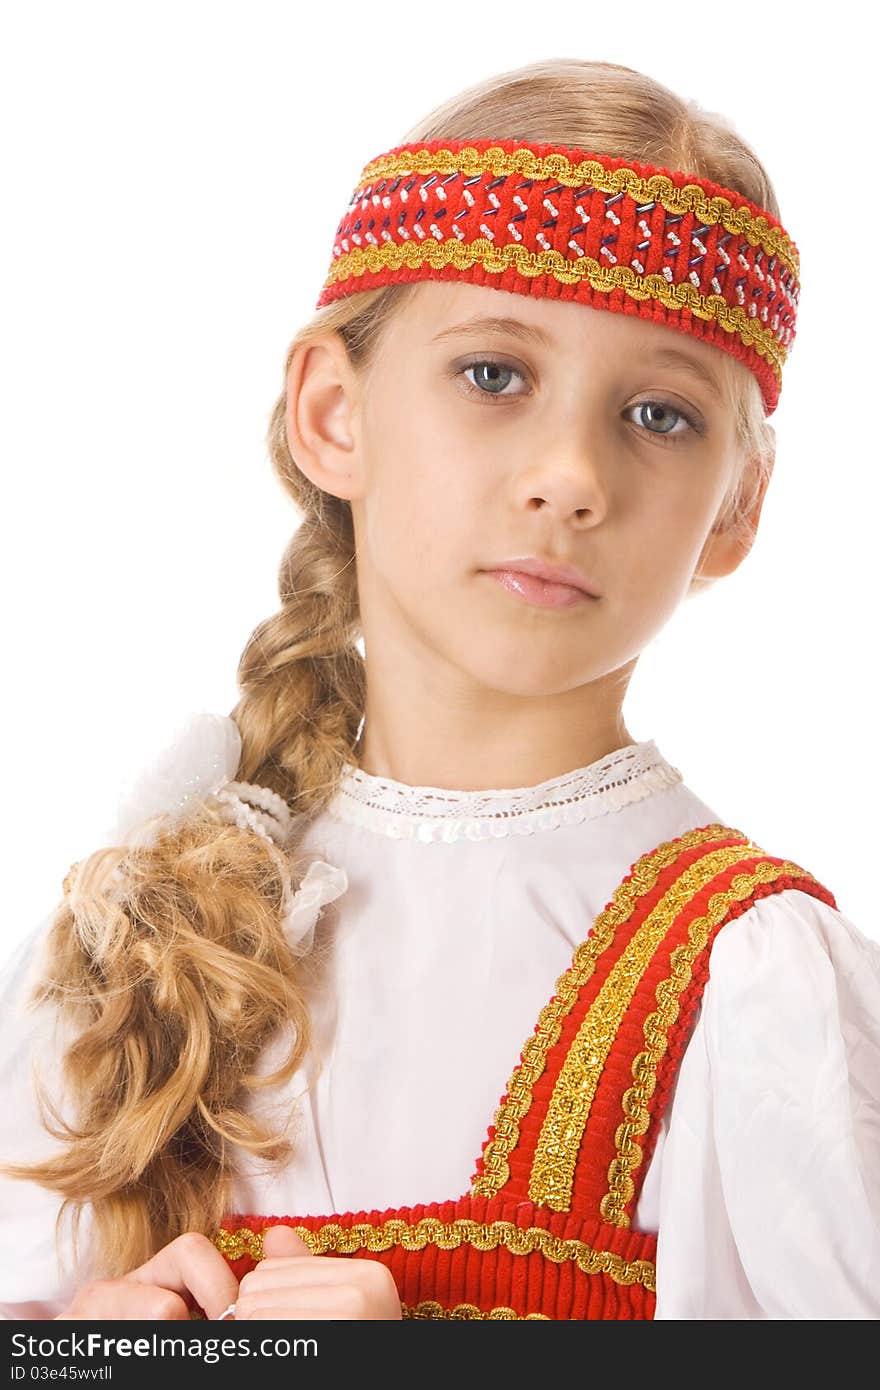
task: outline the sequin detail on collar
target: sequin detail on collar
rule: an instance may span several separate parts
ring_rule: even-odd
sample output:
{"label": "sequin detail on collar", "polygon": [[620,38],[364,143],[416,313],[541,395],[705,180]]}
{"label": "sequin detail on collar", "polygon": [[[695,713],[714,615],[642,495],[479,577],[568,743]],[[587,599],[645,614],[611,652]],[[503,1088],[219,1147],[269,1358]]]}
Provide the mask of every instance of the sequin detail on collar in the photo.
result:
{"label": "sequin detail on collar", "polygon": [[415,786],[372,774],[346,763],[340,788],[326,809],[328,815],[395,839],[411,839],[426,843],[494,839],[516,834],[532,834],[604,815],[682,781],[682,773],[666,761],[652,739],[620,748],[593,763],[529,787],[482,790],[453,790],[428,786]]}

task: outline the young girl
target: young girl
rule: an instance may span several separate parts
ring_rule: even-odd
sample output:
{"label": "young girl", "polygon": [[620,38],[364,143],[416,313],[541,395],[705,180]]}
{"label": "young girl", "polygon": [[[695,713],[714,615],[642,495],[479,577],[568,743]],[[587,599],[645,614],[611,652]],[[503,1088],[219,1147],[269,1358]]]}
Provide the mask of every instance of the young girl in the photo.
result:
{"label": "young girl", "polygon": [[231,715],[193,718],[123,811],[115,841],[69,871],[61,905],[8,962],[4,979],[0,1301],[8,1318],[873,1318],[880,1310],[880,950],[838,911],[831,891],[778,847],[759,847],[693,792],[654,741],[631,737],[621,707],[638,656],[685,598],[735,570],[752,546],[774,455],[773,413],[795,329],[800,264],[761,162],[727,125],[644,75],[616,65],[559,59],[498,76],[450,101],[364,168],[340,223],[315,319],[294,337],[269,435],[273,463],[302,516],[280,568],[280,610],[255,630],[239,663],[240,699]]}

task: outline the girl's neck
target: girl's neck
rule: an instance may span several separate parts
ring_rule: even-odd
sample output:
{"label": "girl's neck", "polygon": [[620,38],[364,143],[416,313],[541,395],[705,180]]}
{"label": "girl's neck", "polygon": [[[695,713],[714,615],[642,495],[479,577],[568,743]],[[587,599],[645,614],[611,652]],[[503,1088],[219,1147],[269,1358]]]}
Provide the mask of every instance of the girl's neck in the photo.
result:
{"label": "girl's neck", "polygon": [[606,731],[568,739],[556,739],[545,748],[513,737],[499,748],[470,750],[466,762],[461,750],[440,745],[426,736],[415,749],[406,750],[377,736],[370,740],[365,725],[355,747],[352,765],[369,776],[392,780],[400,784],[467,792],[507,788],[532,787],[595,763],[622,748],[636,743],[620,718]]}

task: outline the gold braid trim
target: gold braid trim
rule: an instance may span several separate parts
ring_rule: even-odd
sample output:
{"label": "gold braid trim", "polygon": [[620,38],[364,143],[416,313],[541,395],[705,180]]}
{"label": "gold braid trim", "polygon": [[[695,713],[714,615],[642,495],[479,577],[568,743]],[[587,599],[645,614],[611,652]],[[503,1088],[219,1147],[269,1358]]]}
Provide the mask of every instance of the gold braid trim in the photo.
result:
{"label": "gold braid trim", "polygon": [[386,154],[370,162],[361,173],[358,190],[382,178],[413,172],[420,174],[461,172],[468,178],[487,172],[504,177],[515,173],[534,180],[551,180],[568,187],[591,187],[609,194],[624,192],[638,203],[659,202],[669,211],[679,215],[692,211],[708,226],[720,223],[730,232],[745,236],[752,246],[760,244],[768,255],[774,255],[800,280],[799,253],[783,228],[771,225],[765,216],[753,214],[745,204],[736,207],[722,195],[709,195],[697,183],[678,187],[667,175],[655,174],[645,178],[627,167],[608,171],[601,162],[588,159],[574,163],[560,153],[539,156],[526,147],[508,153],[497,146],[480,151],[468,145],[457,152],[419,149]]}
{"label": "gold braid trim", "polygon": [[692,282],[669,283],[662,274],[640,275],[628,265],[604,266],[586,254],[574,263],[552,248],[536,253],[518,244],[494,245],[482,237],[469,242],[408,242],[402,245],[386,243],[381,247],[354,248],[334,259],[325,282],[325,288],[349,277],[388,270],[417,269],[426,263],[439,270],[451,263],[458,270],[467,270],[478,260],[486,271],[501,274],[513,264],[519,274],[530,278],[549,273],[561,284],[571,284],[587,279],[594,290],[608,294],[619,288],[635,301],[654,300],[675,311],[687,307],[697,317],[705,321],[716,320],[727,333],[736,333],[745,347],[752,347],[768,363],[780,385],[787,351],[771,331],[737,305],[731,306],[721,295],[703,295]]}
{"label": "gold braid trim", "polygon": [[[533,1087],[545,1070],[548,1054],[559,1038],[564,1020],[576,1003],[580,990],[594,972],[598,958],[613,942],[617,928],[629,920],[639,900],[653,889],[661,872],[689,849],[719,838],[742,833],[720,824],[687,832],[675,840],[663,844],[637,861],[628,879],[617,887],[610,903],[597,917],[589,936],[576,948],[571,966],[557,981],[555,997],[541,1010],[535,1031],[524,1044],[520,1062],[514,1070],[494,1119],[495,1134],[483,1151],[483,1171],[472,1181],[470,1195],[491,1197],[500,1191],[509,1178],[509,1157],[518,1142],[521,1121],[531,1107]],[[752,844],[743,836],[743,853]]]}
{"label": "gold braid trim", "polygon": [[[584,1274],[605,1274],[621,1285],[641,1284],[655,1291],[655,1266],[653,1261],[643,1259],[628,1261],[614,1252],[598,1250],[579,1240],[562,1238],[541,1227],[520,1227],[505,1221],[482,1223],[463,1218],[448,1222],[426,1217],[413,1224],[397,1218],[388,1219],[380,1226],[362,1222],[347,1228],[329,1221],[315,1230],[299,1225],[292,1228],[306,1243],[313,1254],[354,1254],[363,1249],[378,1253],[398,1245],[409,1251],[418,1251],[430,1244],[450,1251],[466,1244],[484,1252],[503,1246],[514,1255],[528,1255],[537,1251],[554,1263],[573,1261]],[[247,1255],[259,1262],[263,1257],[262,1233],[243,1227],[233,1231],[220,1230],[212,1241],[223,1256],[232,1262]]]}
{"label": "gold braid trim", "polygon": [[[625,946],[592,1003],[568,1049],[550,1099],[536,1145],[529,1181],[529,1199],[558,1211],[570,1209],[576,1167],[597,1086],[625,1014],[654,955],[685,906],[717,876],[755,851],[740,844],[708,852],[684,870],[672,884]],[[713,895],[712,923],[719,921],[734,898],[744,897],[761,875],[739,875],[730,891]],[[703,942],[709,930],[707,917],[699,920],[706,925]],[[678,1012],[678,1003],[673,999],[674,1015]],[[773,868],[773,875],[785,871]]]}
{"label": "gold braid trim", "polygon": [[440,1303],[432,1300],[426,1300],[414,1305],[401,1304],[404,1318],[427,1319],[491,1319],[514,1320],[551,1320],[548,1316],[540,1313],[518,1314],[511,1308],[503,1305],[494,1308],[488,1312],[483,1312],[475,1305],[467,1303],[460,1303],[449,1309],[444,1308]]}
{"label": "gold braid trim", "polygon": [[643,1160],[643,1149],[631,1137],[645,1133],[649,1122],[647,1105],[655,1089],[657,1066],[666,1050],[669,1030],[679,1013],[678,997],[691,980],[693,962],[705,948],[710,932],[725,917],[731,902],[750,897],[757,885],[770,882],[782,875],[792,875],[815,881],[814,876],[794,863],[787,861],[780,864],[763,863],[756,866],[754,873],[737,875],[727,890],[714,894],[709,901],[706,914],[689,924],[689,943],[676,948],[671,957],[673,975],[658,985],[656,993],[659,1008],[646,1019],[644,1026],[646,1050],[637,1055],[631,1067],[635,1084],[624,1093],[622,1104],[624,1120],[616,1131],[617,1156],[608,1169],[610,1187],[600,1204],[600,1213],[604,1220],[618,1227],[630,1227],[630,1218],[624,1209],[634,1194],[634,1183],[631,1175]]}

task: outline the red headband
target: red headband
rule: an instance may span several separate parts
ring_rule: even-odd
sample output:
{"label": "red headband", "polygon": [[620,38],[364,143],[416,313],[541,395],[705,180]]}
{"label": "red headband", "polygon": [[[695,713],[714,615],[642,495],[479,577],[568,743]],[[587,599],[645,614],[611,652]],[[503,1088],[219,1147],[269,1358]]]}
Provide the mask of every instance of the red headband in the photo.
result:
{"label": "red headband", "polygon": [[636,315],[688,333],[738,357],[758,377],[768,417],[776,409],[783,366],[794,339],[799,289],[799,251],[777,219],[737,192],[706,179],[639,162],[589,153],[577,148],[501,139],[424,141],[398,146],[368,163],[336,232],[330,268],[316,308],[342,297],[388,285],[428,279],[466,281],[516,293],[545,296]]}

